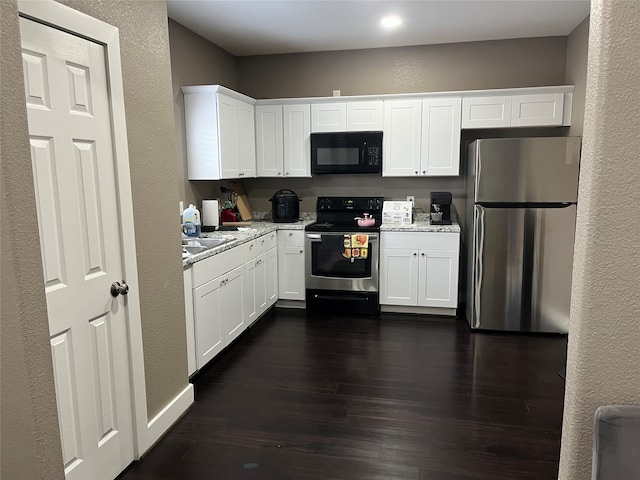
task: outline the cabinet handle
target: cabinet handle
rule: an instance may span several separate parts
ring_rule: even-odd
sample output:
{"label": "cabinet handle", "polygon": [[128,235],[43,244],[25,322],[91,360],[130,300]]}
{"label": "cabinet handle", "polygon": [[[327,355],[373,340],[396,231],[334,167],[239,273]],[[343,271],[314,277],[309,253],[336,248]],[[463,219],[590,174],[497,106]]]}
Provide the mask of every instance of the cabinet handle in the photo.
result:
{"label": "cabinet handle", "polygon": [[300,250],[299,253],[302,254],[303,252],[303,250]]}
{"label": "cabinet handle", "polygon": [[279,171],[278,173],[277,171],[277,175],[280,176],[282,175],[282,172]]}
{"label": "cabinet handle", "polygon": [[417,252],[415,252],[414,251],[413,256],[417,256]]}
{"label": "cabinet handle", "polygon": [[417,171],[415,171],[415,173],[417,176],[419,172]]}
{"label": "cabinet handle", "polygon": [[425,253],[420,253],[422,254],[420,255],[424,257],[425,255]]}
{"label": "cabinet handle", "polygon": [[289,172],[286,172],[285,175],[289,175]]}
{"label": "cabinet handle", "polygon": [[423,173],[424,176],[426,173],[426,172],[424,169],[422,173]]}

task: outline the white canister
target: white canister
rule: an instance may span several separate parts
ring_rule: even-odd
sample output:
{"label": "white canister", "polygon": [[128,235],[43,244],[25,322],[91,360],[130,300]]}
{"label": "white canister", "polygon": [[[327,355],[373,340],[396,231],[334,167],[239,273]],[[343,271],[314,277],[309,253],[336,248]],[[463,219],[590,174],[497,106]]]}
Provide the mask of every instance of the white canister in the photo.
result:
{"label": "white canister", "polygon": [[216,200],[202,200],[202,225],[205,227],[219,227],[219,202],[216,198]]}

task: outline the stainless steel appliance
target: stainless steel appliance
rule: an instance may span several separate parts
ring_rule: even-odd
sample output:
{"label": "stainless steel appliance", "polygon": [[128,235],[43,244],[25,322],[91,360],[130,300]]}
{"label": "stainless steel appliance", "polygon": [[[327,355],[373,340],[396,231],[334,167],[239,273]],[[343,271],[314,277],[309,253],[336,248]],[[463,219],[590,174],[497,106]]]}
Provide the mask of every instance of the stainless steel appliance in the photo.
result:
{"label": "stainless steel appliance", "polygon": [[580,152],[580,137],[554,137],[550,138],[527,138],[481,139],[470,144],[468,154],[466,223],[467,269],[467,318],[472,329],[538,332],[567,332],[568,328]]}
{"label": "stainless steel appliance", "polygon": [[310,134],[311,146],[311,172],[317,174],[342,173],[373,173],[382,174],[382,131],[372,131],[370,132],[346,132],[324,133],[314,133]]}
{"label": "stainless steel appliance", "polygon": [[[318,197],[317,202],[317,222],[309,225],[305,228],[306,300],[307,309],[312,310],[372,314],[379,314],[379,233],[381,221],[383,201],[383,197]],[[367,222],[367,226],[358,226],[358,219],[366,215],[370,218],[374,218],[374,222]]]}
{"label": "stainless steel appliance", "polygon": [[295,192],[289,189],[284,189],[276,192],[269,200],[272,204],[272,215],[274,223],[291,223],[299,221],[299,203],[301,200]]}

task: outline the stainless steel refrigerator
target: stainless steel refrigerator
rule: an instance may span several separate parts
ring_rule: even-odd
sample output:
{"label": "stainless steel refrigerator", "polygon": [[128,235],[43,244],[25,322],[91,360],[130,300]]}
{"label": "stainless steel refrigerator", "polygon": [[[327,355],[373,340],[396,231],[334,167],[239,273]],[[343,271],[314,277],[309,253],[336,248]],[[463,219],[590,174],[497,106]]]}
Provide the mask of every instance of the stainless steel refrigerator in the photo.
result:
{"label": "stainless steel refrigerator", "polygon": [[566,333],[568,329],[579,169],[580,137],[539,137],[530,138],[480,139],[470,144],[468,152],[466,220],[465,239],[467,251],[467,318],[472,329],[536,332],[551,332]]}

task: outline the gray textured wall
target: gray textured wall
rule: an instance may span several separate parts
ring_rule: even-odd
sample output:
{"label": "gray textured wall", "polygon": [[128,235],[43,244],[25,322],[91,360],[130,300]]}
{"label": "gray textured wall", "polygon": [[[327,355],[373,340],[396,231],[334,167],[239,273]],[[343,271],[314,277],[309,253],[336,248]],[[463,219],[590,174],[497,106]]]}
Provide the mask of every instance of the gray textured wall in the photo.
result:
{"label": "gray textured wall", "polygon": [[575,85],[573,100],[571,126],[569,131],[569,135],[576,136],[582,136],[583,130],[586,87],[586,76],[588,57],[589,18],[587,18],[568,36],[567,43],[567,52],[565,82],[566,84]]}
{"label": "gray textured wall", "polygon": [[0,56],[2,60],[0,98],[2,114],[0,118],[1,184],[2,206],[0,210],[0,266],[1,313],[0,374],[0,435],[2,439],[0,454],[0,476],[4,479],[64,479],[63,463],[60,442],[46,306],[34,191],[25,102],[17,7],[16,0],[3,0],[0,4]]}
{"label": "gray textured wall", "polygon": [[591,8],[584,130],[577,222],[565,402],[559,478],[563,480],[579,480],[591,478],[592,435],[595,409],[600,405],[615,404],[640,404],[640,299],[637,279],[640,275],[640,250],[637,245],[640,234],[640,217],[637,213],[640,202],[640,165],[638,161],[640,110],[640,3],[593,0]]}
{"label": "gray textured wall", "polygon": [[[177,171],[179,188],[178,197],[185,202],[185,207],[194,202],[201,206],[201,198],[209,198],[210,182],[188,182],[185,136],[184,99],[180,86],[219,84],[237,91],[237,67],[235,57],[174,21],[169,19],[169,37],[172,54],[171,61],[175,126],[177,134],[176,139]],[[179,209],[177,204],[175,208],[176,219],[179,219]]]}

